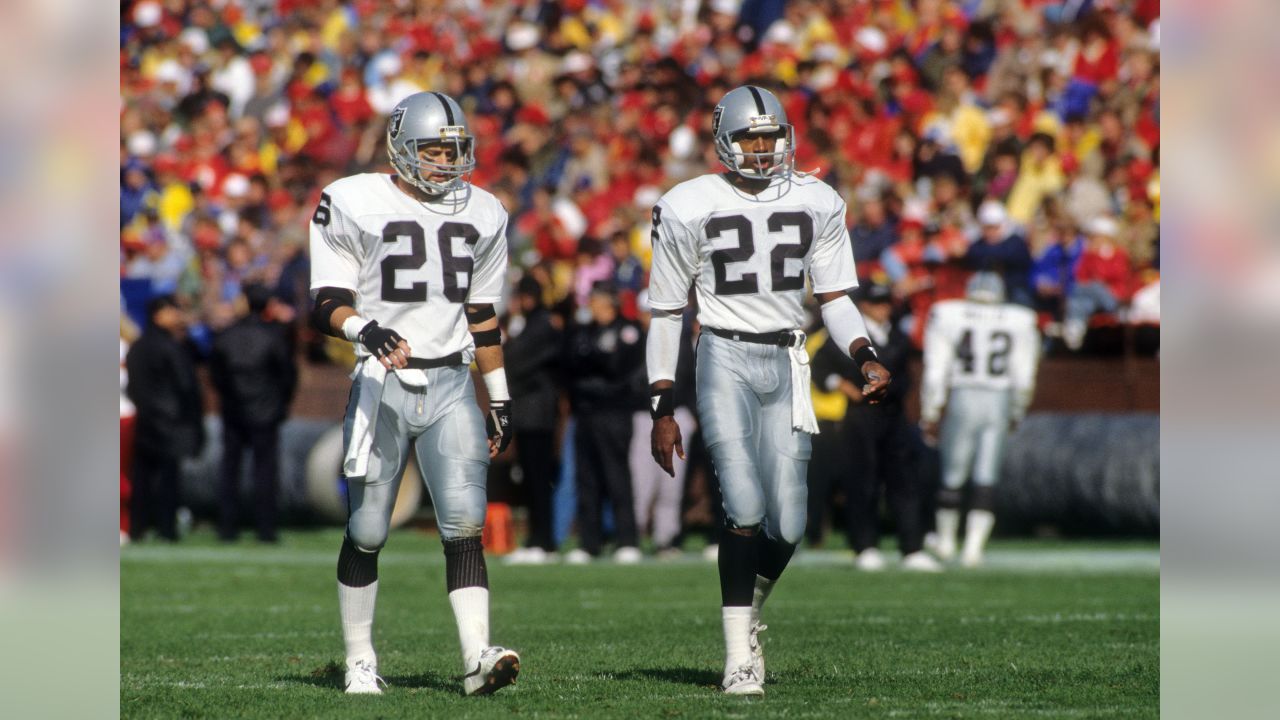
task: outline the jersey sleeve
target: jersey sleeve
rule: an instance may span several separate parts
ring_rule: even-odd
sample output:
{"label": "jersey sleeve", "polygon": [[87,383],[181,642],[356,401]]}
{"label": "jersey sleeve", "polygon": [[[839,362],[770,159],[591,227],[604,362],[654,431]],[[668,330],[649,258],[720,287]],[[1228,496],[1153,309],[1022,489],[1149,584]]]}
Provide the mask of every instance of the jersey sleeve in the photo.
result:
{"label": "jersey sleeve", "polygon": [[505,210],[500,210],[501,218],[497,229],[492,235],[482,238],[475,251],[475,260],[467,302],[474,304],[496,303],[502,300],[508,256],[506,236],[507,232],[508,216]]}
{"label": "jersey sleeve", "polygon": [[921,419],[927,422],[938,422],[947,397],[947,382],[955,350],[946,313],[943,307],[935,306],[930,312],[924,333],[923,362],[923,370],[921,386]]}
{"label": "jersey sleeve", "polygon": [[649,289],[649,302],[652,307],[661,310],[679,310],[688,304],[688,292],[698,268],[698,254],[697,239],[670,209],[665,203],[660,201],[653,209],[651,238],[653,254],[651,267]]}
{"label": "jersey sleeve", "polygon": [[836,195],[834,206],[827,213],[825,218],[816,229],[817,233],[809,261],[809,273],[814,293],[841,291],[858,286],[858,282],[850,237],[845,223],[846,207],[844,201]]}
{"label": "jersey sleeve", "polygon": [[350,290],[354,292],[358,290],[360,262],[358,251],[360,244],[355,225],[333,201],[328,192],[322,192],[319,203],[310,223],[310,239],[309,243],[311,274],[310,289],[315,290],[322,287],[332,287]]}

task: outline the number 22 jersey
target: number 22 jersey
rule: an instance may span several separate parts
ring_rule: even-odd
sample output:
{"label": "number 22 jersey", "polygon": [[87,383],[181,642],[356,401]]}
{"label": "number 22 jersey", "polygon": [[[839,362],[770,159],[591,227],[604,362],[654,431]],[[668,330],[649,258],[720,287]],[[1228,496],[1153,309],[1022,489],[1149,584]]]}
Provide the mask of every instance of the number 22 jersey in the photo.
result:
{"label": "number 22 jersey", "polygon": [[[508,214],[495,196],[469,184],[432,202],[422,202],[397,188],[392,175],[369,173],[342,178],[325,187],[310,226],[311,288],[333,287],[351,290],[356,294],[355,308],[361,316],[393,329],[405,338],[414,357],[437,358],[461,351],[469,362],[475,352],[464,314],[464,304],[496,303],[501,300],[507,262],[506,230]],[[363,345],[355,344],[358,358],[369,355]]]}
{"label": "number 22 jersey", "polygon": [[653,257],[649,290],[650,306],[666,311],[685,307],[690,284],[697,287],[698,319],[703,325],[726,330],[758,333],[802,328],[806,275],[810,279],[813,293],[841,291],[858,286],[855,265],[845,219],[845,203],[832,188],[814,177],[799,175],[776,179],[757,196],[735,188],[724,175],[708,174],[679,184],[664,195],[653,209]]}

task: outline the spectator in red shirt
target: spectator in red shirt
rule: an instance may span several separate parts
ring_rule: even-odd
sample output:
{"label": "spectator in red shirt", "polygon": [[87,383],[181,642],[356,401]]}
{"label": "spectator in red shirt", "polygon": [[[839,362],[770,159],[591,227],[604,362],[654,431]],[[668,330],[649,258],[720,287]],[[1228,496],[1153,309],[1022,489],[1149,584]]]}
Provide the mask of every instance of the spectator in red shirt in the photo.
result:
{"label": "spectator in red shirt", "polygon": [[1133,276],[1128,255],[1116,242],[1118,231],[1117,223],[1111,217],[1101,216],[1092,220],[1087,226],[1088,244],[1079,261],[1076,271],[1076,283],[1067,299],[1063,338],[1068,348],[1074,351],[1082,347],[1090,316],[1099,312],[1114,313],[1120,305],[1129,303],[1133,290]]}

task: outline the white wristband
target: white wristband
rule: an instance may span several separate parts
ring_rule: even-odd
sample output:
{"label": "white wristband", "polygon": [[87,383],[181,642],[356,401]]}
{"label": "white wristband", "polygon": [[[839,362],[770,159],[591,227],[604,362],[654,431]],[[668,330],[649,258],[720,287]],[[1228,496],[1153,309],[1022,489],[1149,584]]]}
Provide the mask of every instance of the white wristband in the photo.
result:
{"label": "white wristband", "polygon": [[658,311],[653,313],[649,329],[646,348],[646,358],[648,379],[651,384],[660,380],[674,380],[678,365],[683,323],[682,314]]}
{"label": "white wristband", "polygon": [[370,322],[358,315],[353,315],[342,323],[341,328],[344,337],[352,343],[359,343],[359,332]]}
{"label": "white wristband", "polygon": [[868,336],[866,325],[859,311],[847,295],[843,295],[822,305],[821,312],[824,324],[827,328],[832,339],[846,356],[850,356],[849,346],[856,338]]}
{"label": "white wristband", "polygon": [[481,375],[483,380],[491,403],[510,401],[510,397],[504,368],[497,368]]}

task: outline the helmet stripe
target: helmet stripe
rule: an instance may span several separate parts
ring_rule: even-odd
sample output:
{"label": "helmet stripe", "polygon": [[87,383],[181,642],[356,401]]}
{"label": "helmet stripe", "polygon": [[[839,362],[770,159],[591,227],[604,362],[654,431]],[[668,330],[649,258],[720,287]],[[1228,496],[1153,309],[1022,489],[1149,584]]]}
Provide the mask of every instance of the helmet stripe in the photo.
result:
{"label": "helmet stripe", "polygon": [[747,86],[747,88],[750,92],[753,98],[759,115],[763,115],[767,114],[763,99],[758,89],[753,86]]}
{"label": "helmet stripe", "polygon": [[451,126],[456,124],[453,112],[446,96],[438,92],[432,92],[433,95],[439,100],[443,107],[446,114],[447,123]]}

